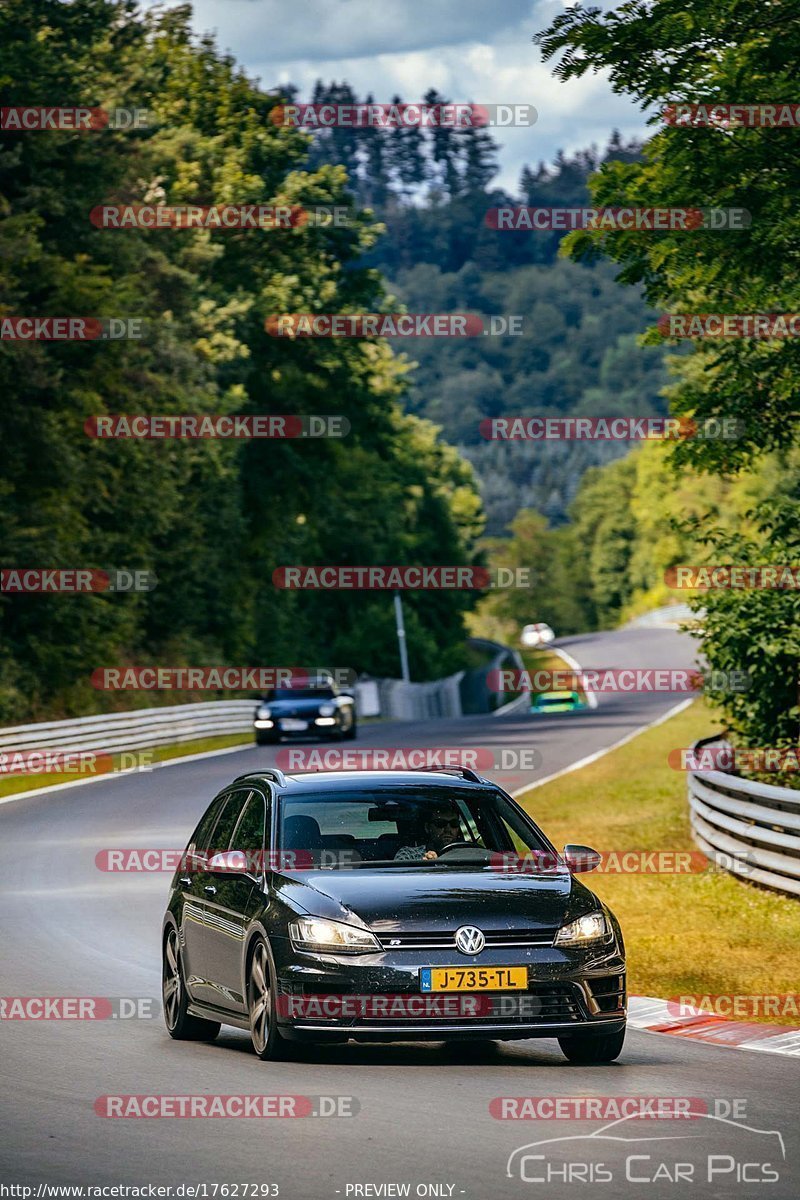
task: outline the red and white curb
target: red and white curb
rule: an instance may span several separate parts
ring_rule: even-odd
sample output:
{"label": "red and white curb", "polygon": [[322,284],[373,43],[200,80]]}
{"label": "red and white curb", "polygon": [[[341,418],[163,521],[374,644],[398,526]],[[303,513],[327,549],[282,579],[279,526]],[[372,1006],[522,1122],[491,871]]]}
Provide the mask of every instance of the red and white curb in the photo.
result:
{"label": "red and white curb", "polygon": [[693,1040],[735,1048],[800,1057],[800,1026],[778,1026],[755,1022],[745,1022],[728,1019],[700,1009],[693,1009],[683,1005],[684,1015],[676,1016],[673,1005],[662,999],[639,996],[629,996],[628,1024],[634,1028],[656,1033],[669,1034]]}

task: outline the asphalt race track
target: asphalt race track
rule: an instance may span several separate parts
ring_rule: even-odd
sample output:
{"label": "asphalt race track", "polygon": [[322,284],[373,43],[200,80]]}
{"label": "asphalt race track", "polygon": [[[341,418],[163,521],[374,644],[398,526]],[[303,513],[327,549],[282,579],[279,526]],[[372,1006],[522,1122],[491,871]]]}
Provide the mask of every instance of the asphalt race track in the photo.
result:
{"label": "asphalt race track", "polygon": [[[618,1064],[581,1068],[568,1065],[555,1042],[523,1042],[447,1048],[439,1044],[361,1045],[298,1049],[287,1063],[256,1061],[245,1033],[226,1028],[210,1046],[170,1041],[155,1002],[153,1018],[97,1021],[2,1021],[0,1028],[3,1086],[0,1095],[0,1181],[7,1184],[202,1184],[245,1184],[275,1184],[284,1200],[420,1195],[488,1200],[525,1196],[724,1197],[789,1199],[800,1195],[797,1119],[800,1085],[797,1060],[631,1030]],[[235,774],[275,761],[275,749],[253,749],[49,793],[0,806],[1,947],[0,996],[160,997],[159,937],[169,875],[103,873],[94,865],[97,852],[110,847],[182,847],[214,792]],[[603,695],[594,711],[534,718],[526,714],[424,723],[378,723],[362,727],[356,746],[537,747],[541,764],[496,777],[512,792],[613,744],[672,709],[681,695]],[[94,1101],[105,1094],[263,1094],[351,1097],[352,1116],[251,1119],[105,1119],[95,1113]],[[711,1112],[716,1101],[744,1101],[740,1120],[632,1121],[589,1140],[606,1122],[594,1120],[498,1120],[489,1113],[493,1097],[655,1096],[704,1098]],[[686,666],[692,662],[692,643],[670,630],[623,630],[564,643],[584,666]],[[507,1162],[514,1151],[535,1141],[576,1138],[531,1149]],[[673,933],[680,913],[664,912]]]}

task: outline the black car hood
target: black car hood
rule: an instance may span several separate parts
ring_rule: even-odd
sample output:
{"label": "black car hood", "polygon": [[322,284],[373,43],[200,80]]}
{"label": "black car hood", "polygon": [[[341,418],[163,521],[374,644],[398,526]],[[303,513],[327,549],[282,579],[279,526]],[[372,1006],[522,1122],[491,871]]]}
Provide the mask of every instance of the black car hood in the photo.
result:
{"label": "black car hood", "polygon": [[396,930],[447,931],[465,923],[475,923],[485,930],[522,929],[550,929],[600,906],[594,894],[566,871],[536,876],[515,875],[490,868],[413,867],[295,872],[280,877],[280,894],[289,904],[317,916],[353,922],[355,916],[380,935]]}

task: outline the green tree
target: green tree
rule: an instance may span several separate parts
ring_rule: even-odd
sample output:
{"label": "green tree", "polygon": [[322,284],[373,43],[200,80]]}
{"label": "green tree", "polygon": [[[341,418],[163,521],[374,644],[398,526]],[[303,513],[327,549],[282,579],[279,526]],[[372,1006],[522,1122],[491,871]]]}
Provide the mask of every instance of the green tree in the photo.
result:
{"label": "green tree", "polygon": [[[614,88],[657,110],[650,123],[660,126],[643,148],[642,162],[605,162],[590,185],[597,205],[746,209],[751,225],[742,230],[650,232],[587,230],[571,234],[564,246],[575,257],[589,259],[605,253],[622,265],[620,280],[644,286],[646,298],[657,308],[676,313],[765,313],[797,311],[800,294],[800,221],[795,200],[799,175],[792,128],[748,127],[745,122],[722,120],[709,126],[663,121],[671,104],[759,104],[793,95],[800,49],[800,10],[794,0],[776,0],[755,14],[745,0],[687,0],[678,7],[670,0],[631,0],[612,11],[572,6],[538,37],[546,58],[559,56],[555,71],[562,80],[579,78],[589,71],[608,70]],[[672,412],[701,422],[734,418],[740,435],[732,439],[685,439],[676,445],[672,461],[679,472],[688,464],[723,476],[754,464],[760,472],[764,453],[796,444],[798,423],[797,385],[800,345],[796,339],[699,339],[691,353],[672,362],[676,382],[668,391]],[[711,668],[750,670],[754,686],[743,697],[728,692],[717,695],[728,722],[750,744],[797,736],[797,611],[792,597],[763,590],[711,593],[694,603],[708,609],[700,643]],[[724,562],[732,553],[752,565],[797,553],[793,532],[800,512],[798,493],[784,484],[747,517],[756,524],[755,535],[712,525],[702,539],[711,562]]]}
{"label": "green tree", "polygon": [[[645,145],[641,162],[606,161],[591,181],[592,198],[599,205],[746,209],[752,221],[746,230],[651,232],[587,230],[568,235],[567,249],[578,258],[605,254],[622,264],[621,281],[642,284],[650,304],[666,312],[792,312],[800,306],[800,217],[794,200],[800,175],[792,128],[747,127],[734,122],[708,127],[665,123],[662,114],[671,104],[758,103],[794,95],[800,40],[800,8],[794,0],[774,0],[755,18],[747,0],[689,0],[678,7],[670,0],[631,0],[609,12],[577,5],[560,14],[538,38],[546,58],[560,56],[554,72],[562,81],[580,77],[589,71],[608,70],[614,89],[634,96],[644,106],[657,109],[650,122],[659,128]],[[740,466],[762,450],[789,444],[797,436],[800,342],[791,338],[771,342],[737,338],[699,342],[693,354],[675,364],[678,381],[671,393],[673,412],[699,418],[737,418],[742,436],[728,441],[682,443],[676,450],[676,459],[720,470]]]}
{"label": "green tree", "polygon": [[[274,567],[295,562],[471,562],[480,516],[473,474],[427,425],[401,413],[406,365],[381,342],[271,338],[264,320],[276,311],[377,311],[389,307],[378,272],[363,262],[379,231],[353,204],[345,168],[325,161],[309,170],[310,137],[270,120],[281,95],[263,91],[209,40],[191,35],[189,6],[143,11],[127,0],[10,0],[0,10],[0,104],[52,104],[68,95],[90,106],[147,108],[152,122],[140,132],[0,134],[0,247],[6,268],[0,290],[0,314],[140,316],[149,322],[144,340],[98,343],[0,343],[1,435],[7,454],[0,478],[3,519],[0,554],[4,565],[128,567],[154,570],[159,586],[147,595],[1,596],[0,712],[5,719],[84,711],[103,703],[131,704],[131,695],[101,698],[87,683],[93,668],[122,662],[318,664],[388,670],[392,615],[376,595],[279,593],[271,584]],[[96,441],[83,433],[87,417],[105,412],[337,414],[352,425],[348,439],[243,442]],[[87,218],[92,207],[110,203],[339,205],[350,208],[351,224],[245,231],[96,229]],[[439,675],[457,660],[469,597],[431,596],[414,603],[418,677]]]}

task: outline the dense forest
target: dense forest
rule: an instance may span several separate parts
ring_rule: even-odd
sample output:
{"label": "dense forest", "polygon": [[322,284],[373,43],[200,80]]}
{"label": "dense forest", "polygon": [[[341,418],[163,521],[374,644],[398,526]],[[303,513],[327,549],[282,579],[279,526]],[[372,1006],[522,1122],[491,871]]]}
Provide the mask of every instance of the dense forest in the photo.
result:
{"label": "dense forest", "polygon": [[[315,137],[274,124],[272,112],[294,89],[263,90],[209,39],[191,34],[189,6],[149,12],[129,0],[11,0],[0,10],[0,105],[64,102],[148,111],[140,128],[0,133],[0,315],[144,318],[145,337],[97,344],[0,340],[2,530],[0,552],[3,565],[147,570],[159,582],[151,592],[129,595],[1,595],[0,720],[153,701],[151,696],[98,695],[88,681],[94,667],[122,663],[308,663],[395,675],[398,663],[390,596],[378,593],[278,593],[270,584],[273,568],[288,563],[478,562],[480,534],[505,534],[519,507],[540,507],[553,524],[563,522],[584,470],[625,452],[623,445],[484,443],[477,430],[481,418],[507,412],[641,413],[656,410],[663,377],[660,348],[642,352],[635,341],[650,319],[641,297],[616,287],[608,264],[584,266],[556,260],[560,235],[506,235],[486,226],[486,210],[513,198],[492,188],[497,148],[487,130],[332,130]],[[391,311],[400,308],[523,315],[524,336],[412,341],[402,348],[373,339],[273,339],[264,335],[264,317],[280,311]],[[266,413],[344,415],[351,432],[340,440],[246,442],[91,440],[84,422],[102,413]],[[344,228],[308,225],[287,230],[97,229],[88,215],[102,203],[341,205],[350,213]],[[413,678],[431,678],[463,666],[464,617],[476,594],[409,594],[406,615]],[[590,151],[523,171],[518,200],[538,204],[585,203],[588,177],[603,161],[635,162],[639,150],[613,137],[604,154]],[[348,86],[319,84],[313,99],[353,99]]]}
{"label": "dense forest", "polygon": [[[0,720],[74,713],[107,704],[153,703],[153,694],[102,695],[90,687],[95,667],[129,663],[331,666],[392,675],[399,667],[390,594],[279,592],[270,583],[273,569],[287,563],[470,563],[483,522],[472,469],[423,421],[402,409],[403,371],[385,342],[335,339],[278,340],[265,335],[266,316],[324,303],[332,311],[383,310],[388,304],[379,273],[363,260],[377,236],[372,219],[353,207],[348,228],[114,231],[94,227],[88,214],[103,202],[350,204],[344,169],[308,163],[309,138],[269,120],[277,97],[260,89],[208,40],[191,35],[188,7],[143,12],[127,0],[11,0],[0,8],[0,105],[66,103],[149,110],[148,126],[136,130],[0,132],[0,314],[145,318],[146,338],[92,343],[0,341],[2,566],[126,568],[152,571],[159,583],[151,592],[128,595],[1,595]],[[347,438],[311,441],[152,441],[88,439],[83,429],[87,418],[104,413],[341,413],[351,424]],[[406,619],[413,677],[435,677],[463,665],[463,612],[475,600],[468,592],[409,594]]]}
{"label": "dense forest", "polygon": [[[700,203],[708,207],[745,207],[750,216],[749,228],[702,240],[675,230],[659,236],[594,228],[569,233],[563,248],[576,262],[595,262],[600,254],[617,264],[620,278],[665,313],[797,313],[800,300],[800,226],[796,202],[799,177],[795,127],[775,128],[766,117],[768,98],[793,94],[800,35],[795,4],[776,0],[767,19],[754,23],[746,0],[684,0],[678,25],[672,3],[635,1],[617,12],[575,6],[558,15],[536,39],[562,82],[596,71],[608,72],[613,86],[653,112],[651,133],[637,162],[605,161],[591,179],[590,192],[595,205],[663,205]],[[572,569],[575,586],[564,594],[593,610],[578,619],[604,624],[659,601],[687,598],[666,587],[665,570],[679,563],[796,566],[800,553],[800,478],[798,474],[800,343],[796,337],[697,337],[688,354],[671,355],[670,412],[698,423],[735,421],[736,437],[680,440],[671,448],[652,444],[585,477],[556,558],[563,575]],[[800,588],[747,586],[701,589],[690,598],[698,616],[702,654],[712,670],[745,672],[751,681],[748,690],[710,689],[733,736],[744,745],[796,746],[800,737]],[[677,124],[662,117],[677,97],[753,105],[766,115],[749,122],[728,114]],[[552,544],[561,531],[551,530],[544,537]]]}
{"label": "dense forest", "polygon": [[[489,315],[517,314],[523,318],[523,335],[463,340],[410,342],[408,354],[417,364],[409,378],[407,409],[435,422],[476,468],[490,534],[503,536],[519,508],[533,507],[544,512],[551,524],[563,523],[585,469],[625,454],[625,445],[595,442],[485,443],[478,432],[482,418],[508,414],[589,415],[601,416],[659,414],[666,411],[661,392],[667,381],[661,346],[641,347],[638,338],[656,319],[638,290],[621,288],[608,262],[572,264],[557,257],[564,234],[557,232],[501,232],[489,227],[486,212],[499,206],[584,207],[590,203],[588,180],[604,163],[638,161],[642,149],[613,133],[605,150],[590,149],[523,169],[515,196],[491,185],[497,170],[497,144],[488,129],[329,129],[314,134],[309,160],[316,165],[344,164],[357,202],[373,211],[385,230],[365,259],[382,271],[391,290],[410,311],[469,311]],[[318,82],[311,98],[314,103],[369,103],[346,84]],[[431,88],[423,99],[436,106],[449,100]]]}
{"label": "dense forest", "polygon": [[[0,720],[151,702],[152,696],[103,697],[88,682],[95,666],[122,664],[324,664],[380,674],[398,673],[391,597],[382,593],[286,593],[271,587],[272,570],[286,563],[505,563],[534,568],[534,589],[480,598],[464,592],[408,594],[405,612],[413,678],[431,678],[464,665],[464,629],[513,637],[522,621],[545,618],[563,632],[610,625],[667,598],[663,571],[681,560],[794,561],[798,553],[797,341],[732,338],[666,346],[653,327],[659,312],[797,312],[797,158],[785,150],[791,130],[659,126],[642,146],[620,141],[524,169],[515,196],[495,187],[497,147],[488,129],[328,130],[311,136],[270,119],[294,90],[257,85],[210,39],[191,35],[189,6],[142,11],[133,0],[8,0],[0,10],[0,105],[66,103],[148,109],[145,128],[84,133],[0,131],[0,315],[144,318],[145,338],[97,343],[0,341],[2,565],[147,569],[159,583],[147,594],[75,596],[0,595]],[[684,94],[742,95],[742,80],[771,79],[774,95],[791,93],[796,30],[776,24],[754,33],[743,0],[687,0],[688,22],[677,47],[668,5],[632,5],[624,23],[596,9],[569,9],[537,38],[562,80],[606,69],[617,87],[652,109]],[[793,593],[702,594],[704,651],[713,666],[750,666],[760,686],[726,711],[744,738],[797,738],[800,621]],[[85,421],[112,412],[338,414],[350,423],[347,438],[311,441],[104,441],[86,437]],[[643,415],[665,411],[682,417],[737,419],[737,438],[629,448],[602,442],[486,442],[479,421],[498,415]],[[582,229],[568,234],[499,232],[486,219],[497,205],[610,205],[746,207],[751,225],[722,235]],[[522,316],[523,335],[440,340],[272,338],[264,319],[278,312],[392,312],[402,309]],[[93,226],[89,213],[101,203],[340,205],[350,214],[343,227],[301,223],[288,229],[114,231]],[[310,100],[357,100],[347,84],[319,83]]]}

